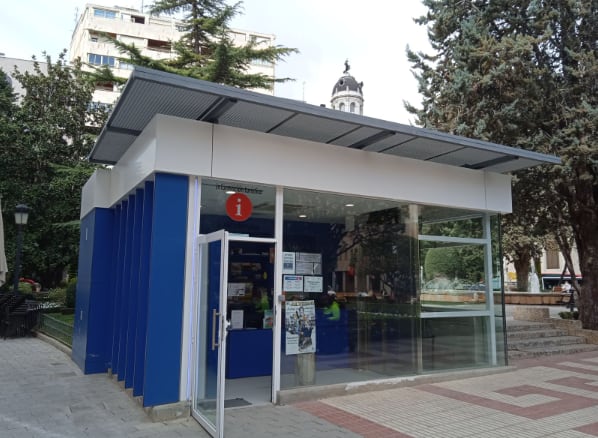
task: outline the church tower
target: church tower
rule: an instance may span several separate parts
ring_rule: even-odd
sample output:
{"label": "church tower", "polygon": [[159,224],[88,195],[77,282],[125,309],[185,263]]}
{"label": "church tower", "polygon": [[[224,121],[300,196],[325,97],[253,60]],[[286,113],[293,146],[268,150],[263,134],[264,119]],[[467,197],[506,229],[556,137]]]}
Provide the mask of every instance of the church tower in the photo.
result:
{"label": "church tower", "polygon": [[334,86],[332,94],[331,103],[332,108],[338,110],[363,115],[363,91],[362,93],[363,82],[358,83],[354,77],[349,74],[350,67],[347,59],[345,62],[345,69],[342,77],[338,80]]}

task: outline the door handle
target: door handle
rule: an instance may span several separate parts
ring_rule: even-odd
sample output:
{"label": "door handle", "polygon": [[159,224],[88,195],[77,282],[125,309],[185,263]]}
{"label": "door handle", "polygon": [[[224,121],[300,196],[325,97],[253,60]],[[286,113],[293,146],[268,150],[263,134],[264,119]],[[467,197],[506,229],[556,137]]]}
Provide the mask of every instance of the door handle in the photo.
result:
{"label": "door handle", "polygon": [[217,309],[213,309],[212,316],[212,350],[216,350],[216,348],[218,348],[220,344],[216,340],[216,333],[218,317],[220,315]]}

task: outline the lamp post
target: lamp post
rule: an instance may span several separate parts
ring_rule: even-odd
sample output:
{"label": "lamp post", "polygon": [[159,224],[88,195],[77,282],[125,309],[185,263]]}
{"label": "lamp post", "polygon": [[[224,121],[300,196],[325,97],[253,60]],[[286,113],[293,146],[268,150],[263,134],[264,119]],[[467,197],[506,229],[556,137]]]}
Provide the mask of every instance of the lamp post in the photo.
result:
{"label": "lamp post", "polygon": [[27,224],[30,208],[24,204],[20,204],[16,206],[15,213],[15,222],[18,228],[17,239],[17,244],[16,251],[14,272],[13,289],[13,294],[18,294],[18,289],[20,274],[21,256],[23,240],[23,232],[22,227]]}

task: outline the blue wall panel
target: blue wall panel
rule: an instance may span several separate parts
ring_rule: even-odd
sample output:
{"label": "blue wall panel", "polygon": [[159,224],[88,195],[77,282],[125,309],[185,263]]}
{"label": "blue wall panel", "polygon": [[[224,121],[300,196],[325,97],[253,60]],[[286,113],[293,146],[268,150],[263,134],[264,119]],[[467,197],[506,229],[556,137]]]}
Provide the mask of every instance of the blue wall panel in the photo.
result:
{"label": "blue wall panel", "polygon": [[153,221],[151,239],[146,346],[145,353],[146,361],[145,365],[143,399],[144,406],[150,406],[178,402],[181,364],[182,316],[184,288],[185,259],[187,215],[188,177],[169,174],[155,174]]}
{"label": "blue wall panel", "polygon": [[84,371],[85,365],[85,357],[87,345],[88,323],[89,299],[91,292],[91,270],[93,259],[93,239],[89,239],[89,235],[93,236],[95,224],[95,211],[93,211],[81,220],[80,230],[81,230],[79,247],[78,268],[78,273],[76,303],[72,345],[72,357],[76,364]]}
{"label": "blue wall panel", "polygon": [[129,309],[130,290],[129,286],[131,271],[131,254],[133,235],[133,228],[135,204],[135,196],[131,195],[128,200],[126,211],[125,232],[124,239],[125,247],[122,262],[123,268],[122,272],[121,291],[120,312],[119,358],[118,359],[118,381],[123,381],[125,377],[126,362],[127,354],[127,337]]}
{"label": "blue wall panel", "polygon": [[137,320],[138,311],[137,306],[139,287],[140,247],[140,240],[143,202],[144,198],[142,189],[138,189],[135,196],[134,203],[133,231],[131,253],[131,264],[129,285],[128,324],[127,335],[125,382],[125,388],[129,388],[133,387],[135,356],[135,347]]}
{"label": "blue wall panel", "polygon": [[143,387],[145,367],[145,356],[147,325],[147,313],[149,282],[149,271],[152,225],[154,186],[153,182],[149,181],[145,183],[143,205],[140,241],[139,288],[137,298],[137,315],[135,345],[135,357],[133,391],[133,396],[138,396],[143,395]]}
{"label": "blue wall panel", "polygon": [[85,373],[106,372],[110,360],[111,316],[112,291],[110,278],[112,246],[112,235],[114,227],[114,211],[106,209],[95,209],[81,220],[81,228],[77,298],[73,344],[73,359]]}
{"label": "blue wall panel", "polygon": [[123,201],[117,208],[118,224],[119,229],[118,236],[118,245],[115,252],[116,256],[115,285],[114,289],[115,293],[114,305],[112,358],[111,368],[113,374],[118,374],[120,338],[121,332],[122,281],[125,244],[125,229],[127,209],[127,201]]}

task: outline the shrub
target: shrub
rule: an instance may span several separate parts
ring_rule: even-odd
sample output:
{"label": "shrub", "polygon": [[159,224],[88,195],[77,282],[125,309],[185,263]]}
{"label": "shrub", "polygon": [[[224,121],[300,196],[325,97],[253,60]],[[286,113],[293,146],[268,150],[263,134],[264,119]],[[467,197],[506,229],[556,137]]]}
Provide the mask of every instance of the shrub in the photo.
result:
{"label": "shrub", "polygon": [[60,305],[61,306],[65,306],[66,296],[66,289],[64,288],[55,288],[50,290],[48,293],[48,301],[56,303]]}
{"label": "shrub", "polygon": [[579,318],[579,313],[577,310],[572,312],[571,311],[567,311],[559,312],[559,316],[563,319],[569,319],[578,320]]}
{"label": "shrub", "polygon": [[70,308],[75,308],[76,294],[77,278],[75,277],[69,280],[66,286],[65,295],[65,307]]}
{"label": "shrub", "polygon": [[30,283],[21,281],[18,285],[18,290],[21,294],[25,294],[28,295],[33,293],[33,287]]}

